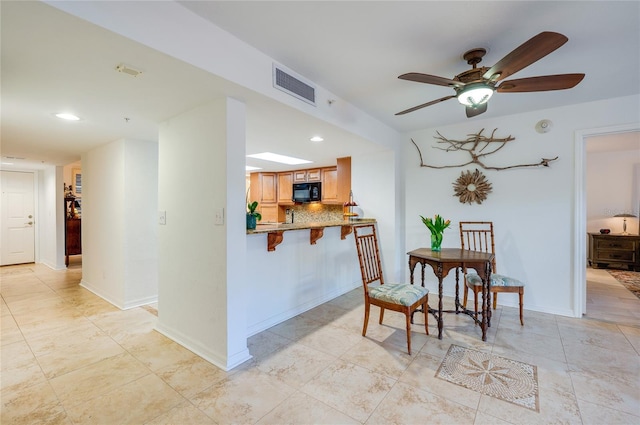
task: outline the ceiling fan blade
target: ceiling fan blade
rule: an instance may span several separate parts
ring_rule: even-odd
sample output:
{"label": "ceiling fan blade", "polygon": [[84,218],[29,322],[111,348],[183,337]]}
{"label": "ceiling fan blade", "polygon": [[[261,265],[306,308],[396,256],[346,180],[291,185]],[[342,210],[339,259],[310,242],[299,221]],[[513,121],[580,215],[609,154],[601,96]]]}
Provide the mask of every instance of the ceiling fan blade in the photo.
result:
{"label": "ceiling fan blade", "polygon": [[520,79],[508,80],[501,83],[496,90],[501,93],[533,92],[542,91],[562,90],[572,88],[582,81],[585,75],[586,74],[577,73],[573,74],[565,74],[544,76],[532,77]]}
{"label": "ceiling fan blade", "polygon": [[488,70],[482,77],[494,81],[499,81],[513,74],[530,65],[558,48],[568,41],[567,37],[561,34],[553,32],[542,32],[527,41],[512,51]]}
{"label": "ceiling fan blade", "polygon": [[466,83],[437,76],[419,73],[407,73],[399,76],[398,78],[405,80],[430,84],[451,87],[464,87]]}
{"label": "ceiling fan blade", "polygon": [[488,104],[484,103],[475,107],[466,106],[466,114],[468,118],[470,118],[481,114],[485,112],[486,112]]}
{"label": "ceiling fan blade", "polygon": [[401,115],[415,111],[419,109],[439,103],[456,97],[455,95],[450,95],[452,96],[447,96],[436,100],[425,103],[408,109],[397,113],[394,115]]}

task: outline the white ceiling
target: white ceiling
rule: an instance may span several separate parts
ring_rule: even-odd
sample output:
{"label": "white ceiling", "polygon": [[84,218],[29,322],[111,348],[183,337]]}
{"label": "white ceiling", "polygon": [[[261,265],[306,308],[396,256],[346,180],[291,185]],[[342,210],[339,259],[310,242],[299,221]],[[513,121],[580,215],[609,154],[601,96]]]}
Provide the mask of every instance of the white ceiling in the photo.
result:
{"label": "white ceiling", "polygon": [[[540,75],[581,72],[587,76],[576,88],[567,91],[515,94],[497,93],[490,102],[488,112],[474,120],[640,93],[640,2],[583,2],[471,1],[449,2],[422,1],[284,2],[260,1],[182,1],[187,8],[252,45],[305,78],[343,98],[374,117],[401,132],[465,121],[464,108],[453,99],[400,117],[394,113],[453,93],[449,88],[399,80],[396,76],[408,72],[420,72],[450,78],[470,67],[460,58],[463,52],[479,46],[489,50],[481,65],[489,66],[540,31],[556,31],[566,35],[570,40],[556,51],[516,74],[516,78]],[[157,140],[157,123],[224,94],[247,100],[247,153],[253,153],[265,149],[312,159],[319,165],[359,150],[379,148],[366,141],[184,63],[39,2],[1,2],[2,161],[9,155],[33,162],[63,165],[77,160],[82,152],[121,138]],[[77,123],[60,122],[51,115],[62,110],[74,111],[84,119]],[[136,79],[113,70],[121,62],[143,71]],[[308,142],[309,137],[318,132],[327,140],[318,146]]]}

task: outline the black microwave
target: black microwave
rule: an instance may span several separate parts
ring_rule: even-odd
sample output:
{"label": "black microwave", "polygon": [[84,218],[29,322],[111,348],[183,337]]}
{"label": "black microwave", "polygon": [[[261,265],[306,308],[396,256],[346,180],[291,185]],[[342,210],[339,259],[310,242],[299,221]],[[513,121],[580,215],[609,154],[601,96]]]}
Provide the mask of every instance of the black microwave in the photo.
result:
{"label": "black microwave", "polygon": [[310,182],[308,183],[294,183],[292,192],[293,192],[292,200],[295,202],[300,203],[318,202],[321,201],[321,182]]}

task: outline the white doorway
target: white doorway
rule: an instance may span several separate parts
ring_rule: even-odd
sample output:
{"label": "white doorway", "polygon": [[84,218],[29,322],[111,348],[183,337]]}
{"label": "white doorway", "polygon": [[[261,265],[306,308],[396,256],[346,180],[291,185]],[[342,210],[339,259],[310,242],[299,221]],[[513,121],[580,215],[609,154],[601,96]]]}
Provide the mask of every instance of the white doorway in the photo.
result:
{"label": "white doorway", "polygon": [[0,183],[1,191],[1,212],[2,224],[0,228],[1,247],[0,252],[0,266],[35,262],[35,241],[34,172],[1,171]]}
{"label": "white doorway", "polygon": [[[574,274],[573,284],[574,304],[574,312],[577,318],[585,314],[587,306],[586,282],[587,262],[587,203],[586,199],[587,187],[587,161],[586,156],[588,139],[594,137],[616,135],[640,131],[640,123],[579,131],[575,132],[575,181],[576,187],[574,205],[574,250],[573,254]],[[639,196],[632,196],[633,209],[638,208],[638,202]]]}

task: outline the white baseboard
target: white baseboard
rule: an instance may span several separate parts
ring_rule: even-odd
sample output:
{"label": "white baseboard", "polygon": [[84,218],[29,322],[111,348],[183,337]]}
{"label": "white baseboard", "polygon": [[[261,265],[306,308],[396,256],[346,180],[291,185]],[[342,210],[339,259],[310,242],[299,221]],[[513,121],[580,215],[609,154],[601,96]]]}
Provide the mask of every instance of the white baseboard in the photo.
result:
{"label": "white baseboard", "polygon": [[225,371],[229,371],[252,358],[248,349],[246,349],[228,358],[212,351],[198,342],[193,340],[177,330],[166,327],[158,320],[155,330],[206,360]]}

